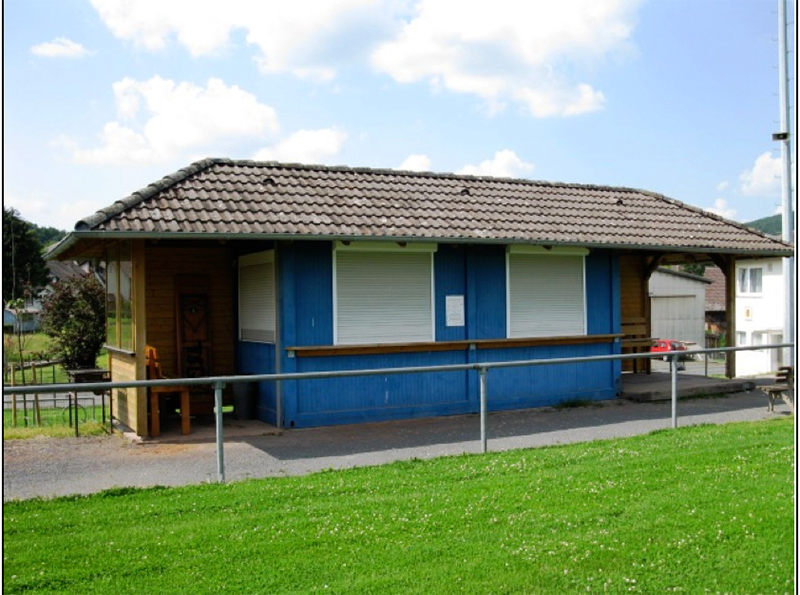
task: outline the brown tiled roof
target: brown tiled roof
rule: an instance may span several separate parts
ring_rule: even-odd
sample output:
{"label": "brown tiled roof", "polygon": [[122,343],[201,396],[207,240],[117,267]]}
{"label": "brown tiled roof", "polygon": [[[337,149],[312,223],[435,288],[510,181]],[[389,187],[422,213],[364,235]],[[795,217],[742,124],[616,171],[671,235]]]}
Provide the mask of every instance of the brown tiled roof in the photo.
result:
{"label": "brown tiled roof", "polygon": [[635,189],[444,174],[213,159],[196,162],[77,223],[75,230],[79,232],[129,232],[133,234],[184,237],[224,234],[242,237],[443,240],[474,242],[514,242],[692,250],[690,251],[784,253],[791,249],[761,233],[658,194]]}
{"label": "brown tiled roof", "polygon": [[46,263],[47,268],[51,278],[54,281],[77,277],[82,277],[88,273],[77,262],[71,261],[66,261],[48,260]]}

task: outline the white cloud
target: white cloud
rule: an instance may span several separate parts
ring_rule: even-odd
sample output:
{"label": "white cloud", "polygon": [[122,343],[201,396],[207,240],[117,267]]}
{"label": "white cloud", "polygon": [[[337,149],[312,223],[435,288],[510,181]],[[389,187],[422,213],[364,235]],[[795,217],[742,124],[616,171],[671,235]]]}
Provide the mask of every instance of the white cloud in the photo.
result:
{"label": "white cloud", "polygon": [[73,224],[89,213],[93,213],[105,206],[97,201],[81,200],[57,201],[54,197],[32,195],[24,196],[7,191],[4,195],[4,206],[16,209],[25,220],[44,227],[51,227],[68,230],[72,229]]}
{"label": "white cloud", "polygon": [[63,37],[59,37],[51,41],[32,46],[30,50],[32,54],[42,57],[53,58],[80,58],[91,54],[82,45]]}
{"label": "white cloud", "polygon": [[194,56],[208,55],[223,50],[229,43],[231,32],[244,29],[246,42],[259,48],[261,54],[255,61],[264,72],[289,71],[302,78],[329,80],[335,76],[336,56],[361,43],[366,43],[382,27],[378,24],[387,19],[374,0],[294,0],[290,2],[254,2],[250,0],[226,0],[224,5],[208,0],[92,0],[92,4],[113,34],[151,51],[164,49],[172,36]]}
{"label": "white cloud", "polygon": [[726,200],[721,198],[715,200],[713,207],[709,207],[704,210],[718,215],[724,218],[732,220],[735,216],[737,212],[734,208],[729,207]]}
{"label": "white cloud", "polygon": [[533,171],[535,165],[524,162],[518,157],[514,151],[506,149],[497,152],[492,159],[486,160],[477,165],[467,165],[458,171],[459,174],[501,177],[518,178]]}
{"label": "white cloud", "polygon": [[183,45],[195,56],[211,53],[226,45],[231,29],[236,25],[239,2],[231,1],[226,2],[224,10],[216,9],[208,2],[204,7],[202,1],[156,0],[134,0],[130,1],[108,0],[92,0],[93,6],[113,34],[120,38],[133,41],[136,45],[152,51],[157,51],[164,48],[169,37],[175,32],[178,42]]}
{"label": "white cloud", "polygon": [[336,128],[329,128],[316,130],[301,130],[282,140],[273,147],[261,149],[254,155],[253,159],[260,161],[296,162],[320,164],[327,163],[330,158],[338,154],[347,137],[345,132]]}
{"label": "white cloud", "polygon": [[494,112],[508,100],[521,102],[537,117],[577,115],[603,108],[605,99],[603,94],[568,73],[578,73],[607,56],[629,50],[638,0],[561,0],[557,2],[520,2],[516,0],[496,0],[492,2],[463,2],[459,0],[420,0],[416,13],[394,40],[382,44],[373,55],[373,65],[400,82],[409,83],[423,80],[456,92],[475,94],[484,99]]}
{"label": "white cloud", "polygon": [[741,190],[744,195],[751,196],[773,196],[779,193],[781,180],[782,168],[782,162],[780,157],[773,157],[770,152],[765,152],[756,159],[752,168],[743,172],[740,176]]}
{"label": "white cloud", "polygon": [[729,182],[727,180],[723,180],[725,181],[722,181],[716,185],[716,191],[721,192],[725,191],[729,186]]}
{"label": "white cloud", "polygon": [[107,123],[99,135],[100,146],[92,149],[81,149],[72,139],[63,138],[58,142],[72,151],[73,157],[78,162],[100,164],[157,163],[166,162],[179,156],[185,151],[208,147],[231,140],[256,139],[278,132],[279,126],[274,109],[259,102],[255,96],[236,86],[227,86],[219,79],[210,79],[204,88],[187,82],[179,83],[156,76],[147,81],[137,81],[127,78],[114,84],[113,88],[120,120]]}
{"label": "white cloud", "polygon": [[4,207],[16,209],[25,221],[38,221],[36,215],[42,213],[46,208],[47,204],[45,200],[40,197],[32,196],[28,196],[24,197],[13,192],[5,191],[3,197]]}
{"label": "white cloud", "polygon": [[530,88],[526,87],[516,90],[514,94],[515,98],[527,105],[532,115],[536,117],[570,116],[579,115],[603,109],[605,105],[605,97],[603,93],[595,90],[590,86],[585,84],[580,84],[573,88],[554,86],[556,87]]}
{"label": "white cloud", "polygon": [[428,82],[434,87],[481,97],[492,114],[515,102],[537,117],[572,116],[603,109],[606,100],[603,92],[585,80],[603,60],[631,51],[637,9],[642,0],[560,0],[556,2],[504,0],[489,2],[465,2],[461,0],[295,0],[291,2],[254,2],[250,0],[227,0],[222,8],[209,0],[91,0],[96,10],[113,34],[151,51],[158,51],[174,40],[196,57],[226,50],[234,31],[243,31],[246,43],[259,49],[254,61],[264,73],[290,72],[301,78],[330,82],[344,63],[370,61],[373,67],[401,83]]}
{"label": "white cloud", "polygon": [[428,156],[421,154],[412,154],[407,157],[400,166],[400,170],[415,171],[430,171],[431,161]]}

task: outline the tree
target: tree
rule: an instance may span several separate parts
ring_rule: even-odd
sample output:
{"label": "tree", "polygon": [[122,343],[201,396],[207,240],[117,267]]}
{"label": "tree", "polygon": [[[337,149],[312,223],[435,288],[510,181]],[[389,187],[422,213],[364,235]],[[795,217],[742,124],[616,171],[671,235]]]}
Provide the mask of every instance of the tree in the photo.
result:
{"label": "tree", "polygon": [[56,243],[62,239],[67,235],[67,231],[60,230],[53,227],[42,227],[32,224],[32,226],[41,244],[45,249],[51,245]]}
{"label": "tree", "polygon": [[16,338],[17,346],[17,354],[19,358],[20,368],[21,372],[22,384],[26,384],[25,371],[25,364],[24,351],[26,342],[23,330],[23,322],[25,318],[25,298],[17,298],[7,302],[7,307],[14,312],[16,318],[14,327],[14,334]]}
{"label": "tree", "polygon": [[702,277],[704,276],[706,266],[703,264],[693,263],[685,264],[680,266],[681,272]]}
{"label": "tree", "polygon": [[778,236],[782,234],[782,214],[777,214],[775,215],[766,217],[745,223],[748,226],[769,235]]}
{"label": "tree", "polygon": [[47,297],[43,306],[41,322],[43,331],[53,339],[55,356],[62,360],[64,369],[70,370],[95,368],[97,358],[106,339],[105,322],[105,288],[92,274],[70,278],[58,282],[53,293]]}
{"label": "tree", "polygon": [[26,287],[35,291],[46,285],[48,278],[46,264],[42,254],[42,246],[31,224],[21,218],[16,210],[3,208],[3,299],[4,303],[16,298],[24,298]]}

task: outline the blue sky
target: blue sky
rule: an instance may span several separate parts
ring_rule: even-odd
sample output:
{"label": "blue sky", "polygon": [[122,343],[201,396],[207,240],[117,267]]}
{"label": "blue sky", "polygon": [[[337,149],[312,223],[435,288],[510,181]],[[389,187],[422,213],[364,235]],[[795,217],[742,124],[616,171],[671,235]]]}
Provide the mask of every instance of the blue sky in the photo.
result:
{"label": "blue sky", "polygon": [[3,73],[4,204],[38,225],[72,229],[75,222],[196,160],[215,157],[465,173],[639,188],[654,191],[738,221],[748,221],[777,213],[781,205],[779,145],[770,136],[779,129],[777,3],[772,0],[492,0],[295,0],[291,2],[144,0],[4,0]]}

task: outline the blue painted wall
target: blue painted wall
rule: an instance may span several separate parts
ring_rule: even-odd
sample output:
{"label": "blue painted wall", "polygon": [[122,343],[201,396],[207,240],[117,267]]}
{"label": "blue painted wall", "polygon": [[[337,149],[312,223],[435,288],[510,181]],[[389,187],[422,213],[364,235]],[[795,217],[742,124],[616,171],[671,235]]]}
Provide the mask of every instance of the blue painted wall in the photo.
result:
{"label": "blue painted wall", "polygon": [[[283,242],[277,248],[277,270],[279,301],[280,371],[287,372],[388,368],[611,354],[620,352],[619,343],[495,349],[461,349],[452,351],[378,355],[311,357],[293,357],[285,348],[304,346],[328,346],[333,344],[333,286],[331,242]],[[421,374],[285,381],[282,386],[283,424],[288,427],[303,427],[475,412],[479,409],[479,380],[475,370]],[[440,245],[434,258],[436,341],[499,339],[506,337],[506,270],[504,245]],[[620,372],[620,362],[601,362],[585,365],[538,366],[489,371],[488,380],[489,410],[498,410],[549,405],[570,399],[606,399],[616,397]],[[587,316],[588,334],[619,333],[619,284],[617,258],[611,251],[592,251],[586,260]],[[242,373],[270,373],[276,370],[274,346],[239,343],[240,365]],[[465,296],[465,326],[446,327],[444,302],[447,295]],[[275,424],[276,396],[275,386],[261,386],[258,418]]]}
{"label": "blue painted wall", "polygon": [[[275,373],[275,345],[269,344],[239,341],[237,349],[238,365],[238,374],[266,374]],[[275,383],[258,383],[254,389],[256,401],[256,417],[261,420],[275,425],[277,421],[277,403]]]}

